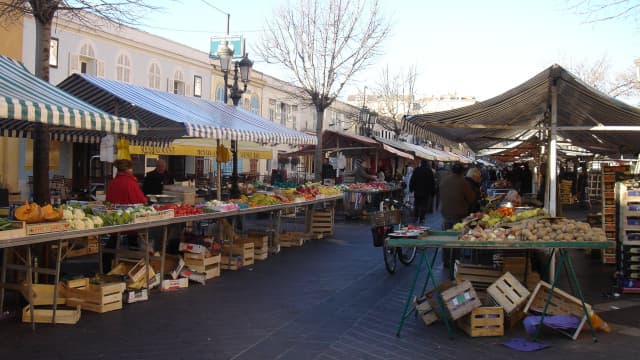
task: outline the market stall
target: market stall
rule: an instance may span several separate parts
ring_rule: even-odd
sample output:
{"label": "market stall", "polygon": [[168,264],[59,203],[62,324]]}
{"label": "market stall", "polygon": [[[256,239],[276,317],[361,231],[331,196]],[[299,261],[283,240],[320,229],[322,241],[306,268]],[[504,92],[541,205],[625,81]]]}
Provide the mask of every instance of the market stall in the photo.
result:
{"label": "market stall", "polygon": [[[0,287],[0,310],[4,302],[4,288],[13,288],[6,281],[7,270],[15,270],[50,275],[55,277],[50,294],[50,304],[54,307],[45,320],[56,324],[56,311],[58,300],[60,266],[63,259],[63,241],[72,241],[83,238],[134,231],[143,233],[142,239],[148,239],[150,229],[158,228],[162,230],[160,253],[156,256],[152,256],[149,251],[133,251],[117,248],[113,251],[117,256],[140,258],[138,272],[129,270],[129,276],[139,276],[138,280],[132,282],[140,287],[140,278],[145,289],[151,289],[156,281],[163,281],[169,270],[165,265],[168,226],[179,224],[192,224],[215,221],[227,223],[226,218],[231,220],[253,214],[262,213],[277,213],[278,220],[281,212],[294,207],[302,207],[307,214],[315,205],[332,203],[343,198],[338,190],[327,188],[317,188],[318,195],[304,197],[292,191],[289,196],[272,195],[268,205],[252,204],[250,198],[247,203],[218,203],[204,204],[188,212],[179,212],[176,208],[159,206],[155,208],[144,207],[122,210],[115,209],[107,211],[99,204],[77,205],[65,205],[64,210],[70,212],[68,220],[51,223],[60,225],[47,228],[48,223],[32,224],[18,223],[11,231],[0,231],[0,248],[11,249],[22,247],[27,250],[25,264],[16,264],[11,262],[7,252],[4,253]],[[57,243],[55,269],[46,269],[34,264],[30,253],[31,245]],[[31,319],[23,317],[24,321],[36,321],[34,314],[35,310],[34,305],[43,305],[43,299],[35,292],[31,278],[27,276],[27,283],[14,288],[23,292],[29,303]],[[215,251],[228,259],[226,268],[237,269],[242,265],[236,267],[235,244],[236,239],[233,235],[228,241],[217,243],[222,245],[212,246],[210,251]],[[206,248],[199,244],[192,244],[186,247],[200,249],[200,254]],[[150,265],[154,260],[160,262],[155,272]],[[311,231],[312,223],[306,223],[305,232]],[[192,271],[200,271],[198,266],[191,264]],[[207,273],[201,276],[219,276],[219,267],[216,275]],[[278,234],[279,221],[275,225],[274,232]],[[215,263],[225,268],[224,262],[219,260]],[[225,239],[220,227],[219,240]],[[101,307],[98,312],[111,311]],[[101,219],[99,223],[93,220],[96,216]],[[103,250],[99,246],[99,260]],[[93,309],[92,304],[85,305]],[[224,253],[225,249],[229,250],[228,254]],[[157,273],[157,279],[152,275]],[[44,321],[41,317],[37,321]],[[97,213],[101,215],[90,215]]]}

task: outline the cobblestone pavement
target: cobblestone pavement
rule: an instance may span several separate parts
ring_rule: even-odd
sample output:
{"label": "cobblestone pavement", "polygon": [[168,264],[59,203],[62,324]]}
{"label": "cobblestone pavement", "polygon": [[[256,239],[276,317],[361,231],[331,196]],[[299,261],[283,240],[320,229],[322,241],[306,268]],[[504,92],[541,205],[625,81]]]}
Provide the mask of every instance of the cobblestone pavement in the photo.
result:
{"label": "cobblestone pavement", "polygon": [[[301,247],[286,248],[279,254],[239,271],[227,271],[206,285],[191,284],[189,289],[168,293],[152,292],[150,301],[125,306],[123,310],[100,314],[85,311],[77,325],[37,325],[35,332],[15,318],[0,320],[0,359],[231,359],[452,359],[473,357],[477,359],[557,359],[634,358],[640,350],[640,299],[630,295],[615,299],[605,297],[601,294],[609,292],[611,267],[605,267],[580,251],[572,254],[588,299],[614,329],[610,334],[599,333],[599,341],[595,344],[588,333],[583,333],[576,342],[556,332],[545,332],[541,340],[552,347],[535,353],[520,353],[501,346],[502,341],[525,334],[519,328],[509,331],[504,338],[470,338],[457,328],[450,340],[441,322],[428,327],[418,319],[410,316],[399,338],[395,334],[415,265],[407,267],[400,265],[396,274],[390,275],[385,271],[380,248],[373,248],[368,223],[337,221],[334,238],[313,241]],[[440,218],[436,213],[427,220],[432,227],[439,227]],[[442,266],[437,264],[440,279],[444,278]]]}

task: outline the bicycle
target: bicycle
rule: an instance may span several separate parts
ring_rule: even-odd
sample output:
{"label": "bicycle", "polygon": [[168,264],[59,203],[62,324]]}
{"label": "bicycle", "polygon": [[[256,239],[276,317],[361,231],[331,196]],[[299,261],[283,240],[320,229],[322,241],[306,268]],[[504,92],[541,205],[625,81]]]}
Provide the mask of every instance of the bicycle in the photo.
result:
{"label": "bicycle", "polygon": [[406,203],[402,203],[396,200],[383,199],[381,211],[372,214],[372,231],[374,246],[378,247],[382,247],[386,271],[390,274],[394,274],[397,267],[397,260],[407,266],[411,264],[415,258],[417,250],[416,247],[391,247],[387,246],[384,240],[390,232],[394,231],[394,227],[400,227],[403,223],[403,218],[407,218],[406,213],[410,213],[411,209]]}

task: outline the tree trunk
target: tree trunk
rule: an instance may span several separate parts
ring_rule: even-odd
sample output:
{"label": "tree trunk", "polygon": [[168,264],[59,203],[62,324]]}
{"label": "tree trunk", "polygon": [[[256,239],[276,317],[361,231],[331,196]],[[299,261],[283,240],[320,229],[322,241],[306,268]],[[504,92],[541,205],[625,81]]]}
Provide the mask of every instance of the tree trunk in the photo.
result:
{"label": "tree trunk", "polygon": [[324,109],[320,110],[317,110],[317,119],[316,128],[317,142],[315,150],[314,163],[314,181],[318,182],[322,180],[322,145],[323,131],[324,113]]}
{"label": "tree trunk", "polygon": [[[36,123],[34,127],[33,134],[34,145],[33,152],[33,193],[34,201],[40,204],[50,203],[49,180],[49,167],[50,135],[48,124]],[[51,31],[51,21],[46,23],[42,23],[36,20],[36,52],[35,66],[36,76],[45,81],[49,82],[49,58]]]}

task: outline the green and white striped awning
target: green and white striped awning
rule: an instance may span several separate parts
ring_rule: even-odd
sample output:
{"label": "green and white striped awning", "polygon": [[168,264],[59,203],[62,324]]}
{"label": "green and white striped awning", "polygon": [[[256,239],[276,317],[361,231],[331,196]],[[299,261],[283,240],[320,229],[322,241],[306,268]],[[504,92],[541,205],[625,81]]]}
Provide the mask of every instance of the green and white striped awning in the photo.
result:
{"label": "green and white striped awning", "polygon": [[96,142],[107,133],[121,134],[127,136],[135,136],[138,131],[138,121],[110,115],[48,83],[32,75],[22,63],[0,55],[0,135],[14,137],[31,137],[32,128],[35,123],[49,124],[52,138],[61,141],[84,142]]}

